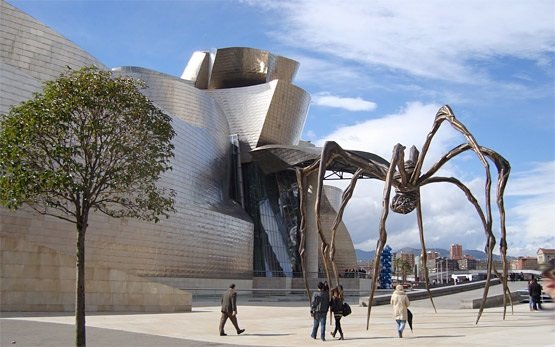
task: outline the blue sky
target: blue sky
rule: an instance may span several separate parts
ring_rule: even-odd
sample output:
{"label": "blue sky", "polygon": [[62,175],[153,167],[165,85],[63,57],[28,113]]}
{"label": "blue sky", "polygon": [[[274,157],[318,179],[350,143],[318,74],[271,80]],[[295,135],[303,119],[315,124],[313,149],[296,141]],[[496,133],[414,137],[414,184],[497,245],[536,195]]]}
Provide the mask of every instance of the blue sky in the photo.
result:
{"label": "blue sky", "polygon": [[[373,152],[389,160],[394,144],[422,146],[439,106],[448,104],[481,145],[494,149],[510,161],[513,170],[506,192],[509,255],[535,255],[539,247],[555,249],[555,1],[480,0],[452,1],[250,1],[21,1],[9,0],[12,4],[65,36],[110,67],[140,66],[180,77],[193,51],[238,46],[263,49],[301,62],[295,84],[309,92],[313,98],[302,138],[320,146],[325,140],[334,140],[345,148]],[[485,237],[478,218],[462,193],[447,186],[439,184],[422,189],[426,246],[447,248],[452,243],[462,244],[464,249],[484,249]],[[358,185],[344,218],[356,247],[366,250],[375,249],[383,186],[380,182],[365,182]],[[461,178],[480,198],[483,194],[484,171],[476,157],[469,154],[449,163],[441,174]],[[394,250],[405,246],[420,247],[414,213],[405,216],[391,215],[388,221],[388,242]],[[430,165],[451,148],[464,141],[464,137],[445,124],[436,136],[424,167]],[[346,182],[333,183],[344,187]]]}

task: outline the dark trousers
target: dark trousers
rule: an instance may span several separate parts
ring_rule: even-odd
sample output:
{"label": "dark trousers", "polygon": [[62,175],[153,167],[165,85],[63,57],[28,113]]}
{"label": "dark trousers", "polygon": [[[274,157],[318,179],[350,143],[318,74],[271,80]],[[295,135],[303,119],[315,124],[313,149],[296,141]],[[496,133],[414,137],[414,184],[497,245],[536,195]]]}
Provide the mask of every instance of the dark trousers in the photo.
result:
{"label": "dark trousers", "polygon": [[541,301],[541,297],[533,296],[532,299],[532,309],[535,310],[542,310]]}
{"label": "dark trousers", "polygon": [[339,332],[341,337],[343,337],[343,332],[341,327],[341,323],[340,323],[342,316],[335,316],[334,314],[335,322],[335,329],[333,333],[334,337],[336,333]]}
{"label": "dark trousers", "polygon": [[240,328],[239,329],[238,322],[236,316],[231,313],[226,312],[222,312],[220,321],[219,330],[220,334],[224,333],[224,327],[228,318],[229,318],[232,323],[234,326],[237,332],[239,332]]}

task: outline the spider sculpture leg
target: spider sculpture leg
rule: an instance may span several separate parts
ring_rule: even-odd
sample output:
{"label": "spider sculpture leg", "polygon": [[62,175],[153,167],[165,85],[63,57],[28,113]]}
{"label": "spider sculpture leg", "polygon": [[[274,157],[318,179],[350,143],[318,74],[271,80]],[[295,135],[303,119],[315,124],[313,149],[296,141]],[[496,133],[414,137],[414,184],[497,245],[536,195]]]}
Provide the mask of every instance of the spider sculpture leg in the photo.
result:
{"label": "spider sculpture leg", "polygon": [[[512,311],[514,314],[514,309],[510,292],[508,285],[508,264],[506,255],[507,251],[506,232],[504,197],[504,193],[511,169],[509,162],[503,157],[496,152],[488,148],[481,147],[481,151],[495,164],[498,172],[497,195],[497,200],[496,198],[499,213],[501,238],[500,241],[500,251],[501,253],[503,266],[502,275],[497,274],[497,270],[494,268],[496,273],[502,282],[504,293],[504,305],[503,320],[506,316],[507,301],[509,301],[511,306]],[[481,310],[477,319],[476,323],[478,323],[482,310]]]}
{"label": "spider sculpture leg", "polygon": [[382,204],[382,213],[379,226],[379,238],[377,242],[374,264],[371,292],[370,293],[368,301],[367,322],[366,329],[369,330],[369,323],[373,301],[377,285],[377,281],[379,276],[380,258],[387,240],[386,222],[389,211],[389,204],[392,186],[393,186],[395,171],[396,166],[400,170],[404,170],[404,163],[403,159],[404,153],[404,147],[398,144],[394,148],[392,157],[385,180]]}
{"label": "spider sculpture leg", "polygon": [[[428,134],[426,141],[422,149],[422,154],[418,159],[417,163],[411,177],[411,182],[416,186],[420,180],[420,173],[425,155],[435,134],[443,122],[446,121],[456,130],[460,132],[466,139],[469,147],[477,156],[484,167],[486,176],[485,183],[485,203],[486,215],[485,224],[484,228],[487,234],[488,242],[487,241],[486,251],[488,255],[488,264],[487,277],[484,292],[484,297],[486,299],[492,277],[493,265],[493,250],[495,243],[495,239],[493,235],[492,228],[491,195],[491,176],[489,164],[485,157],[487,156],[481,149],[474,137],[461,122],[457,120],[449,106],[445,105],[439,109],[436,115],[432,129]],[[508,292],[508,287],[506,284],[506,279],[502,279],[505,294]],[[482,303],[482,309],[485,305],[485,299]],[[477,322],[481,314],[480,311]]]}
{"label": "spider sculpture leg", "polygon": [[308,188],[307,180],[309,175],[315,172],[319,167],[320,160],[317,160],[308,166],[303,168],[299,167],[295,168],[299,194],[299,203],[300,217],[299,230],[300,240],[298,249],[300,257],[304,283],[306,292],[308,297],[309,307],[311,303],[311,295],[306,274],[306,265],[305,263],[306,259],[305,255],[307,223],[306,212],[306,204]]}
{"label": "spider sculpture leg", "polygon": [[323,193],[323,182],[328,165],[333,161],[336,155],[335,147],[333,142],[326,142],[323,148],[319,163],[315,207],[314,205],[317,230],[318,234],[322,243],[321,248],[322,261],[323,261],[327,279],[329,285],[333,286],[330,275],[328,265],[329,253],[328,255],[329,247],[325,234],[323,233],[321,219],[320,215],[322,195]]}
{"label": "spider sculpture leg", "polygon": [[[327,266],[327,259],[333,259],[329,254],[329,249],[327,241],[322,229],[320,209],[323,189],[323,183],[327,169],[334,161],[339,160],[360,169],[355,176],[359,176],[362,172],[369,177],[384,180],[387,171],[387,167],[381,163],[370,161],[352,153],[344,150],[336,143],[332,141],[329,141],[324,144],[319,162],[318,177],[316,192],[315,212],[315,216],[317,224],[317,230],[322,242],[322,250],[324,258],[324,264],[329,283],[331,284],[329,273]],[[351,184],[351,192],[346,195],[347,199],[342,202],[343,209],[352,195],[352,191],[356,182],[356,178]],[[338,220],[336,217],[335,223],[338,224],[341,222],[341,216]],[[333,261],[334,268],[336,268],[334,259]]]}
{"label": "spider sculpture leg", "polygon": [[[449,160],[463,152],[474,149],[470,143],[458,145],[433,165],[431,169],[419,178],[418,185],[421,186],[434,182],[446,182],[454,184],[466,194],[468,200],[475,208],[482,222],[487,240],[485,251],[488,256],[487,265],[487,276],[481,305],[476,322],[478,323],[486,303],[492,272],[498,273],[493,266],[493,251],[496,241],[491,226],[491,219],[489,223],[476,199],[468,188],[458,180],[452,177],[432,177],[434,173],[438,171],[440,167]],[[497,203],[500,217],[501,239],[501,250],[504,266],[503,275],[498,275],[502,281],[504,293],[504,313],[503,317],[505,320],[505,316],[507,301],[507,296],[512,305],[507,282],[508,274],[508,269],[506,259],[506,241],[505,214],[503,194],[510,172],[510,166],[509,162],[496,152],[480,145],[478,148],[482,156],[486,157],[492,161],[496,166],[498,173],[497,196]],[[490,188],[486,185],[486,191]]]}
{"label": "spider sculpture leg", "polygon": [[348,186],[345,190],[342,195],[340,206],[333,224],[331,230],[330,254],[329,254],[334,273],[334,276],[337,284],[339,284],[339,280],[337,268],[335,261],[335,245],[336,235],[337,229],[342,220],[344,210],[348,202],[351,198],[358,179],[362,173],[362,169],[358,169],[353,176]]}
{"label": "spider sculpture leg", "polygon": [[421,245],[421,250],[422,264],[424,276],[425,286],[429,296],[430,300],[435,312],[438,313],[435,305],[433,299],[429,286],[429,278],[427,266],[427,256],[424,235],[424,231],[422,213],[420,199],[416,207],[417,217],[417,221],[419,230],[419,234]]}
{"label": "spider sculpture leg", "polygon": [[299,243],[298,249],[301,263],[301,267],[305,289],[308,297],[309,307],[311,303],[311,295],[310,290],[307,279],[306,272],[305,256],[306,236],[306,220],[304,211],[306,211],[306,193],[305,189],[307,180],[306,176],[301,168],[296,168],[296,175],[298,187],[299,195],[299,208],[300,212],[299,233],[300,238]]}
{"label": "spider sculpture leg", "polygon": [[508,277],[507,247],[506,234],[505,212],[504,201],[504,192],[510,173],[510,166],[509,162],[495,152],[495,156],[490,155],[492,158],[498,169],[499,174],[497,194],[497,203],[499,212],[501,236],[500,245],[500,249],[502,257],[503,267],[503,276],[502,278],[504,287],[507,291],[505,293],[510,294],[504,296],[504,319],[507,303],[507,297],[509,298],[511,305],[512,311],[514,314],[514,309],[512,303],[512,299],[507,285]]}

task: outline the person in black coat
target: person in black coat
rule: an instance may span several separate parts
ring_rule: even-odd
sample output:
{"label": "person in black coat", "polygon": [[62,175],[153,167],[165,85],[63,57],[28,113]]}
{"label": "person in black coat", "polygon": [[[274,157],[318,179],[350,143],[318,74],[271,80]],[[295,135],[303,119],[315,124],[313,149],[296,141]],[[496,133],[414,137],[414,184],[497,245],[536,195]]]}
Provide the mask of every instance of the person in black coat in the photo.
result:
{"label": "person in black coat", "polygon": [[335,338],[338,331],[340,334],[340,340],[344,339],[343,333],[340,321],[343,315],[343,307],[344,299],[342,290],[338,287],[332,289],[331,293],[332,297],[330,301],[330,310],[333,314],[335,319],[335,330],[330,334]]}
{"label": "person in black coat", "polygon": [[537,283],[537,279],[534,278],[529,286],[529,296],[531,297],[532,303],[532,307],[533,311],[542,310],[541,301],[542,287],[541,285]]}
{"label": "person in black coat", "polygon": [[329,307],[329,293],[325,289],[324,283],[320,282],[318,284],[318,292],[314,292],[311,303],[311,315],[313,318],[313,327],[311,335],[312,339],[316,339],[317,331],[320,326],[320,332],[321,340],[325,342],[325,335],[326,317]]}

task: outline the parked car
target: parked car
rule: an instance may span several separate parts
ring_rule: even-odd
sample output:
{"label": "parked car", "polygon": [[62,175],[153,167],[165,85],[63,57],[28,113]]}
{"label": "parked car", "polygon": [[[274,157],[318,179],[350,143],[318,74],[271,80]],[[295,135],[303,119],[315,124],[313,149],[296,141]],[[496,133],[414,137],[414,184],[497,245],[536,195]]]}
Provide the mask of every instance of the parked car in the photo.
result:
{"label": "parked car", "polygon": [[[528,303],[529,301],[529,297],[528,290],[526,289],[520,289],[522,290],[517,290],[516,293],[518,293],[518,298],[520,303]],[[542,303],[551,302],[553,302],[553,299],[551,297],[544,293],[542,293],[541,300]]]}

